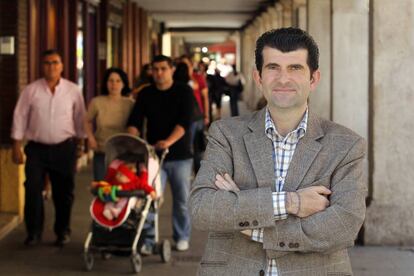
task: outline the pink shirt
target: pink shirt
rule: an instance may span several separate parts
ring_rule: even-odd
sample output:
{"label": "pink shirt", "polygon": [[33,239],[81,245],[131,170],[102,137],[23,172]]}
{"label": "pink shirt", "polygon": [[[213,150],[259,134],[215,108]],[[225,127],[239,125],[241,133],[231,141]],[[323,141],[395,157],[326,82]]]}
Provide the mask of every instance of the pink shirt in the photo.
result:
{"label": "pink shirt", "polygon": [[39,79],[28,85],[22,92],[15,108],[11,136],[14,140],[22,140],[24,139],[46,144],[56,144],[75,136],[79,138],[85,138],[86,136],[83,127],[83,119],[85,115],[85,109],[84,102],[81,90],[76,84],[65,79],[61,78],[53,95],[49,88],[45,79]]}

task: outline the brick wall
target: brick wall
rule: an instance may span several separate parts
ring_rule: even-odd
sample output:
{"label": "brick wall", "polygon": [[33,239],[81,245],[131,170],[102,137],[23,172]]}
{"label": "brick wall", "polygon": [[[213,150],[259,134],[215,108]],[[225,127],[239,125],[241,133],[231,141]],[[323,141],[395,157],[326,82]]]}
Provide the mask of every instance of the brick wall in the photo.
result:
{"label": "brick wall", "polygon": [[23,0],[16,1],[0,1],[0,34],[3,36],[15,36],[15,55],[0,55],[0,81],[1,85],[0,90],[0,145],[10,145],[10,131],[14,106],[17,100],[19,92],[27,83],[27,1]]}

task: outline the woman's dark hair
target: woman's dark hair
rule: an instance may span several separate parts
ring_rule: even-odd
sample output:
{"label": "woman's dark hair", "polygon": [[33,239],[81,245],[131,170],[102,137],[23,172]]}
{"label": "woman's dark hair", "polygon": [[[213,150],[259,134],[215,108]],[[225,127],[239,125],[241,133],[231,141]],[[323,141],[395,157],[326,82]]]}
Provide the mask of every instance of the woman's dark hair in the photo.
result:
{"label": "woman's dark hair", "polygon": [[304,49],[308,51],[307,63],[309,67],[312,74],[319,66],[318,62],[319,58],[319,50],[317,45],[313,38],[305,31],[298,28],[288,27],[290,28],[286,28],[274,29],[266,32],[261,35],[256,42],[255,59],[256,66],[257,70],[261,73],[262,68],[263,64],[263,48],[268,47],[273,48],[285,53],[293,51],[300,49]]}
{"label": "woman's dark hair", "polygon": [[101,95],[108,95],[109,93],[107,86],[107,83],[109,78],[112,73],[115,73],[119,75],[124,85],[123,90],[122,88],[121,95],[124,96],[128,96],[131,90],[129,86],[129,83],[127,75],[122,69],[115,67],[111,67],[106,70],[102,81],[101,91]]}
{"label": "woman's dark hair", "polygon": [[137,79],[135,80],[134,85],[135,88],[141,86],[142,84],[146,84],[154,82],[153,81],[152,72],[151,75],[148,75],[147,72],[150,68],[151,70],[151,64],[149,63],[147,63],[142,66],[141,71]]}
{"label": "woman's dark hair", "polygon": [[188,83],[190,79],[189,74],[189,69],[186,63],[182,62],[179,62],[176,66],[173,76],[174,81],[179,82],[186,83],[186,84]]}

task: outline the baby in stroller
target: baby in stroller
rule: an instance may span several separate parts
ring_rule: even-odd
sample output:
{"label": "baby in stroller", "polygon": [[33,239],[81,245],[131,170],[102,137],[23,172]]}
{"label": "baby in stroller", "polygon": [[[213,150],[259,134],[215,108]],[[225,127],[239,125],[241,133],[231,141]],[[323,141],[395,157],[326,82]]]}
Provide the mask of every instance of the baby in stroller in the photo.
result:
{"label": "baby in stroller", "polygon": [[105,147],[106,163],[108,167],[105,181],[93,182],[91,189],[95,197],[90,206],[90,212],[92,219],[91,227],[84,244],[84,257],[85,267],[89,272],[94,267],[94,253],[101,253],[102,258],[113,255],[130,257],[132,266],[134,272],[141,272],[142,262],[139,250],[142,246],[143,240],[147,235],[144,225],[150,212],[156,212],[154,221],[156,246],[153,254],[159,254],[163,262],[169,262],[171,255],[171,246],[168,239],[159,240],[158,219],[159,203],[162,193],[160,175],[160,170],[167,151],[160,157],[156,154],[155,149],[144,140],[128,134],[117,134],[108,139]]}
{"label": "baby in stroller", "polygon": [[[125,153],[110,163],[105,177],[105,181],[92,182],[92,189],[98,189],[98,196],[101,201],[105,203],[102,214],[106,219],[111,220],[116,219],[127,204],[129,199],[125,197],[121,198],[116,198],[115,193],[121,190],[125,191],[138,190],[142,190],[149,194],[154,201],[157,196],[153,187],[148,184],[148,172],[144,162],[137,162],[138,157],[133,154]],[[139,171],[137,174],[137,168],[138,167]]]}

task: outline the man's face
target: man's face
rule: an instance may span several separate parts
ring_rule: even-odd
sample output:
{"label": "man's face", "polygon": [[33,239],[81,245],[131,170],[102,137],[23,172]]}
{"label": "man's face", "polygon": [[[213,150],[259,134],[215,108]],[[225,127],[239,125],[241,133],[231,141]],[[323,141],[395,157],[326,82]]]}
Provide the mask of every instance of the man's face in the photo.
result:
{"label": "man's face", "polygon": [[48,55],[43,58],[43,70],[44,76],[46,80],[52,80],[50,81],[58,80],[61,76],[63,69],[63,64],[59,55],[55,54],[50,54],[52,55]]}
{"label": "man's face", "polygon": [[317,69],[311,76],[310,69],[307,63],[308,51],[304,49],[300,49],[293,51],[284,53],[274,48],[266,47],[263,50],[263,63],[261,77],[258,71],[254,70],[254,78],[259,88],[263,93],[268,103],[269,108],[279,110],[288,109],[286,110],[298,109],[303,110],[307,105],[307,100],[310,92],[316,88],[320,78],[320,73]]}
{"label": "man's face", "polygon": [[167,61],[163,61],[159,62],[155,62],[152,67],[152,72],[154,81],[157,85],[161,85],[169,83],[173,81],[173,68],[169,65]]}

